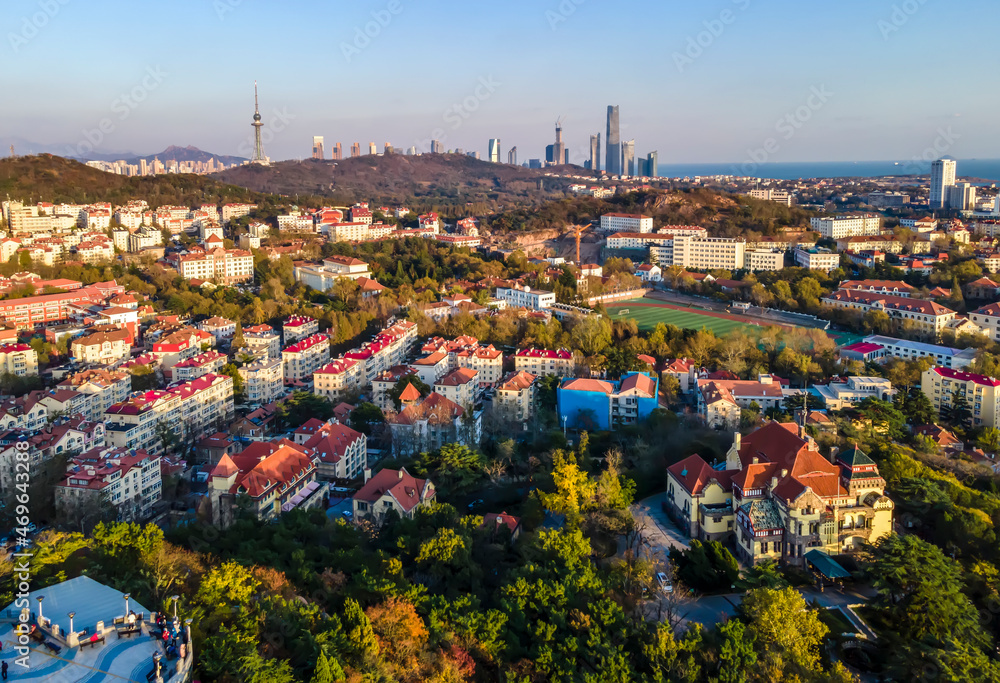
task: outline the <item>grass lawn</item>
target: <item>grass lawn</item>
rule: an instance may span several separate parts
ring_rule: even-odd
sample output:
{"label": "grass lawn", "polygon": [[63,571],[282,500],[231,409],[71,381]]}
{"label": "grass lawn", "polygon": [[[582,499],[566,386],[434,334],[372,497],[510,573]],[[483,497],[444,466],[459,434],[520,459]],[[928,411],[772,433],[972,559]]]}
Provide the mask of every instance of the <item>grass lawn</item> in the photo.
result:
{"label": "grass lawn", "polygon": [[[640,330],[651,331],[659,323],[670,324],[683,329],[699,329],[706,328],[720,337],[738,328],[746,328],[747,332],[760,331],[759,327],[755,325],[698,313],[694,309],[682,310],[660,307],[663,302],[650,299],[639,299],[622,302],[606,308],[612,320],[627,319],[635,320]],[[619,315],[624,309],[630,311],[625,315]],[[653,304],[656,306],[645,306],[636,304]]]}

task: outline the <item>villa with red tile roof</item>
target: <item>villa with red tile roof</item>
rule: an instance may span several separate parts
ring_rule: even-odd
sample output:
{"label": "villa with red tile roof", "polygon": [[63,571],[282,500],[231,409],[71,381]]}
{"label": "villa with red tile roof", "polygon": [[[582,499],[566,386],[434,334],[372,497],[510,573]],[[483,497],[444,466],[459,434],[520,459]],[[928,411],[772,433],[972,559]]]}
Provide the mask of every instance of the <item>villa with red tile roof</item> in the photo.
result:
{"label": "villa with red tile roof", "polygon": [[435,501],[436,491],[432,482],[428,479],[419,479],[410,474],[404,467],[399,470],[383,469],[366,481],[365,485],[353,496],[353,510],[355,520],[369,520],[380,525],[391,512],[405,518],[412,518],[416,510]]}
{"label": "villa with red tile roof", "polygon": [[734,541],[740,558],[752,564],[770,559],[804,567],[806,553],[815,548],[833,554],[852,552],[891,533],[894,504],[885,495],[885,484],[874,461],[856,447],[838,454],[834,463],[820,454],[814,441],[797,425],[771,422],[743,438],[737,431],[725,462],[713,467],[696,454],[668,467],[667,510],[692,538]]}
{"label": "villa with red tile roof", "polygon": [[304,447],[284,439],[278,442],[255,442],[236,455],[224,455],[210,473],[209,493],[211,502],[213,523],[224,528],[231,523],[238,496],[245,495],[251,503],[251,509],[260,521],[273,519],[282,513],[296,508],[307,509],[321,505],[323,500],[323,488],[316,479],[318,472],[318,458]]}
{"label": "villa with red tile roof", "polygon": [[422,399],[411,383],[400,397],[401,409],[398,413],[392,411],[386,412],[386,420],[391,428],[393,453],[397,455],[433,451],[445,444],[454,443],[475,447],[479,443],[481,432],[481,413],[469,411],[469,418],[464,420],[467,410],[439,393],[433,392]]}

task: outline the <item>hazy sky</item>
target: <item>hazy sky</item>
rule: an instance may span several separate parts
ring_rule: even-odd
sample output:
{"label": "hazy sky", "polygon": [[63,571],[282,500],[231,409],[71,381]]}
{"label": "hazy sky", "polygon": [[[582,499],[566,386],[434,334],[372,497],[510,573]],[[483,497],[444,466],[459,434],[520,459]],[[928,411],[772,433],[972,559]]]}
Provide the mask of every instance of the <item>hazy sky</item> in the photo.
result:
{"label": "hazy sky", "polygon": [[488,138],[500,137],[503,151],[516,144],[520,160],[543,156],[560,115],[574,162],[587,158],[590,133],[604,132],[607,105],[621,105],[622,140],[635,139],[639,155],[658,149],[660,163],[743,161],[755,150],[769,161],[909,160],[936,142],[958,158],[1000,158],[1000,136],[995,135],[1000,99],[995,41],[980,29],[998,25],[1000,6],[995,0],[844,0],[820,3],[797,0],[551,0],[461,1],[179,0],[5,0],[0,7],[0,22],[6,34],[0,49],[4,88],[0,101],[0,137],[86,149],[89,137],[101,152],[155,153],[170,144],[193,145],[212,152],[248,156],[254,80],[259,80],[262,113],[269,130],[266,152],[275,160],[308,156],[313,134],[348,147],[354,142],[426,147],[432,137],[442,138],[446,147],[486,152]]}

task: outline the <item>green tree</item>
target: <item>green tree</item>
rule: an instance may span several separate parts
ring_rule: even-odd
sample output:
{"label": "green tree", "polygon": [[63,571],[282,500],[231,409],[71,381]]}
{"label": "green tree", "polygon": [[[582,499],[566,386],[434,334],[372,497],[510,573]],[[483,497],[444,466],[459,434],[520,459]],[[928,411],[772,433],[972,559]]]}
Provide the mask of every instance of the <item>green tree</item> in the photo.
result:
{"label": "green tree", "polygon": [[350,427],[367,435],[371,436],[374,427],[385,423],[385,417],[381,409],[369,402],[363,402],[356,407],[351,413],[349,417]]}
{"label": "green tree", "polygon": [[325,653],[321,651],[317,660],[311,683],[339,683],[344,680],[345,676],[339,662],[335,659],[328,658]]}
{"label": "green tree", "polygon": [[333,416],[334,407],[330,400],[312,393],[303,391],[295,391],[289,398],[280,404],[278,411],[278,416],[282,424],[287,427],[296,428],[313,418],[326,422]]}
{"label": "green tree", "polygon": [[790,587],[778,590],[763,588],[752,591],[746,595],[740,606],[740,611],[748,621],[748,633],[755,639],[766,662],[777,669],[784,671],[786,679],[795,676],[810,676],[820,671],[820,657],[823,640],[829,630],[820,620],[817,611],[809,608],[799,592]]}
{"label": "green tree", "polygon": [[573,529],[580,524],[583,512],[588,509],[595,495],[596,485],[579,466],[575,458],[561,451],[556,451],[553,455],[553,471],[552,476],[556,491],[551,493],[539,492],[542,505],[554,513],[564,515],[568,526]]}
{"label": "green tree", "polygon": [[372,627],[371,621],[361,608],[358,602],[352,598],[345,600],[343,618],[348,644],[359,658],[366,660],[372,659],[378,655],[380,650],[379,643]]}
{"label": "green tree", "polygon": [[736,619],[731,619],[718,628],[721,639],[718,656],[719,660],[718,677],[719,683],[746,683],[751,679],[751,675],[757,662],[757,655],[754,649],[756,634],[746,628],[742,622]]}

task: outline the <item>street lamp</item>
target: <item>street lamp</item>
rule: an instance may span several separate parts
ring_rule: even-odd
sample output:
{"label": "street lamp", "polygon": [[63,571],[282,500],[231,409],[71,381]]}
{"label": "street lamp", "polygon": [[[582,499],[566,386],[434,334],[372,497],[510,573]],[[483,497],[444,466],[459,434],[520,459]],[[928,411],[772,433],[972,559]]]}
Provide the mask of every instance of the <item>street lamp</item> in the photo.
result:
{"label": "street lamp", "polygon": [[126,617],[129,613],[129,605],[130,595],[131,594],[127,593],[123,595],[123,597],[125,601],[125,615]]}
{"label": "street lamp", "polygon": [[568,416],[562,416],[563,429],[564,433],[564,438],[566,437],[567,431],[567,424]]}
{"label": "street lamp", "polygon": [[74,629],[74,619],[76,612],[72,611],[67,614],[69,615],[68,616],[70,621],[70,626],[69,631],[71,634],[75,632]]}
{"label": "street lamp", "polygon": [[42,604],[45,596],[37,596],[36,598],[38,602],[38,613],[39,611],[38,618],[39,622],[43,621],[44,616],[43,618]]}
{"label": "street lamp", "polygon": [[180,596],[176,594],[172,595],[170,599],[173,601],[174,605],[174,617],[176,620],[177,616],[177,609],[178,603]]}

